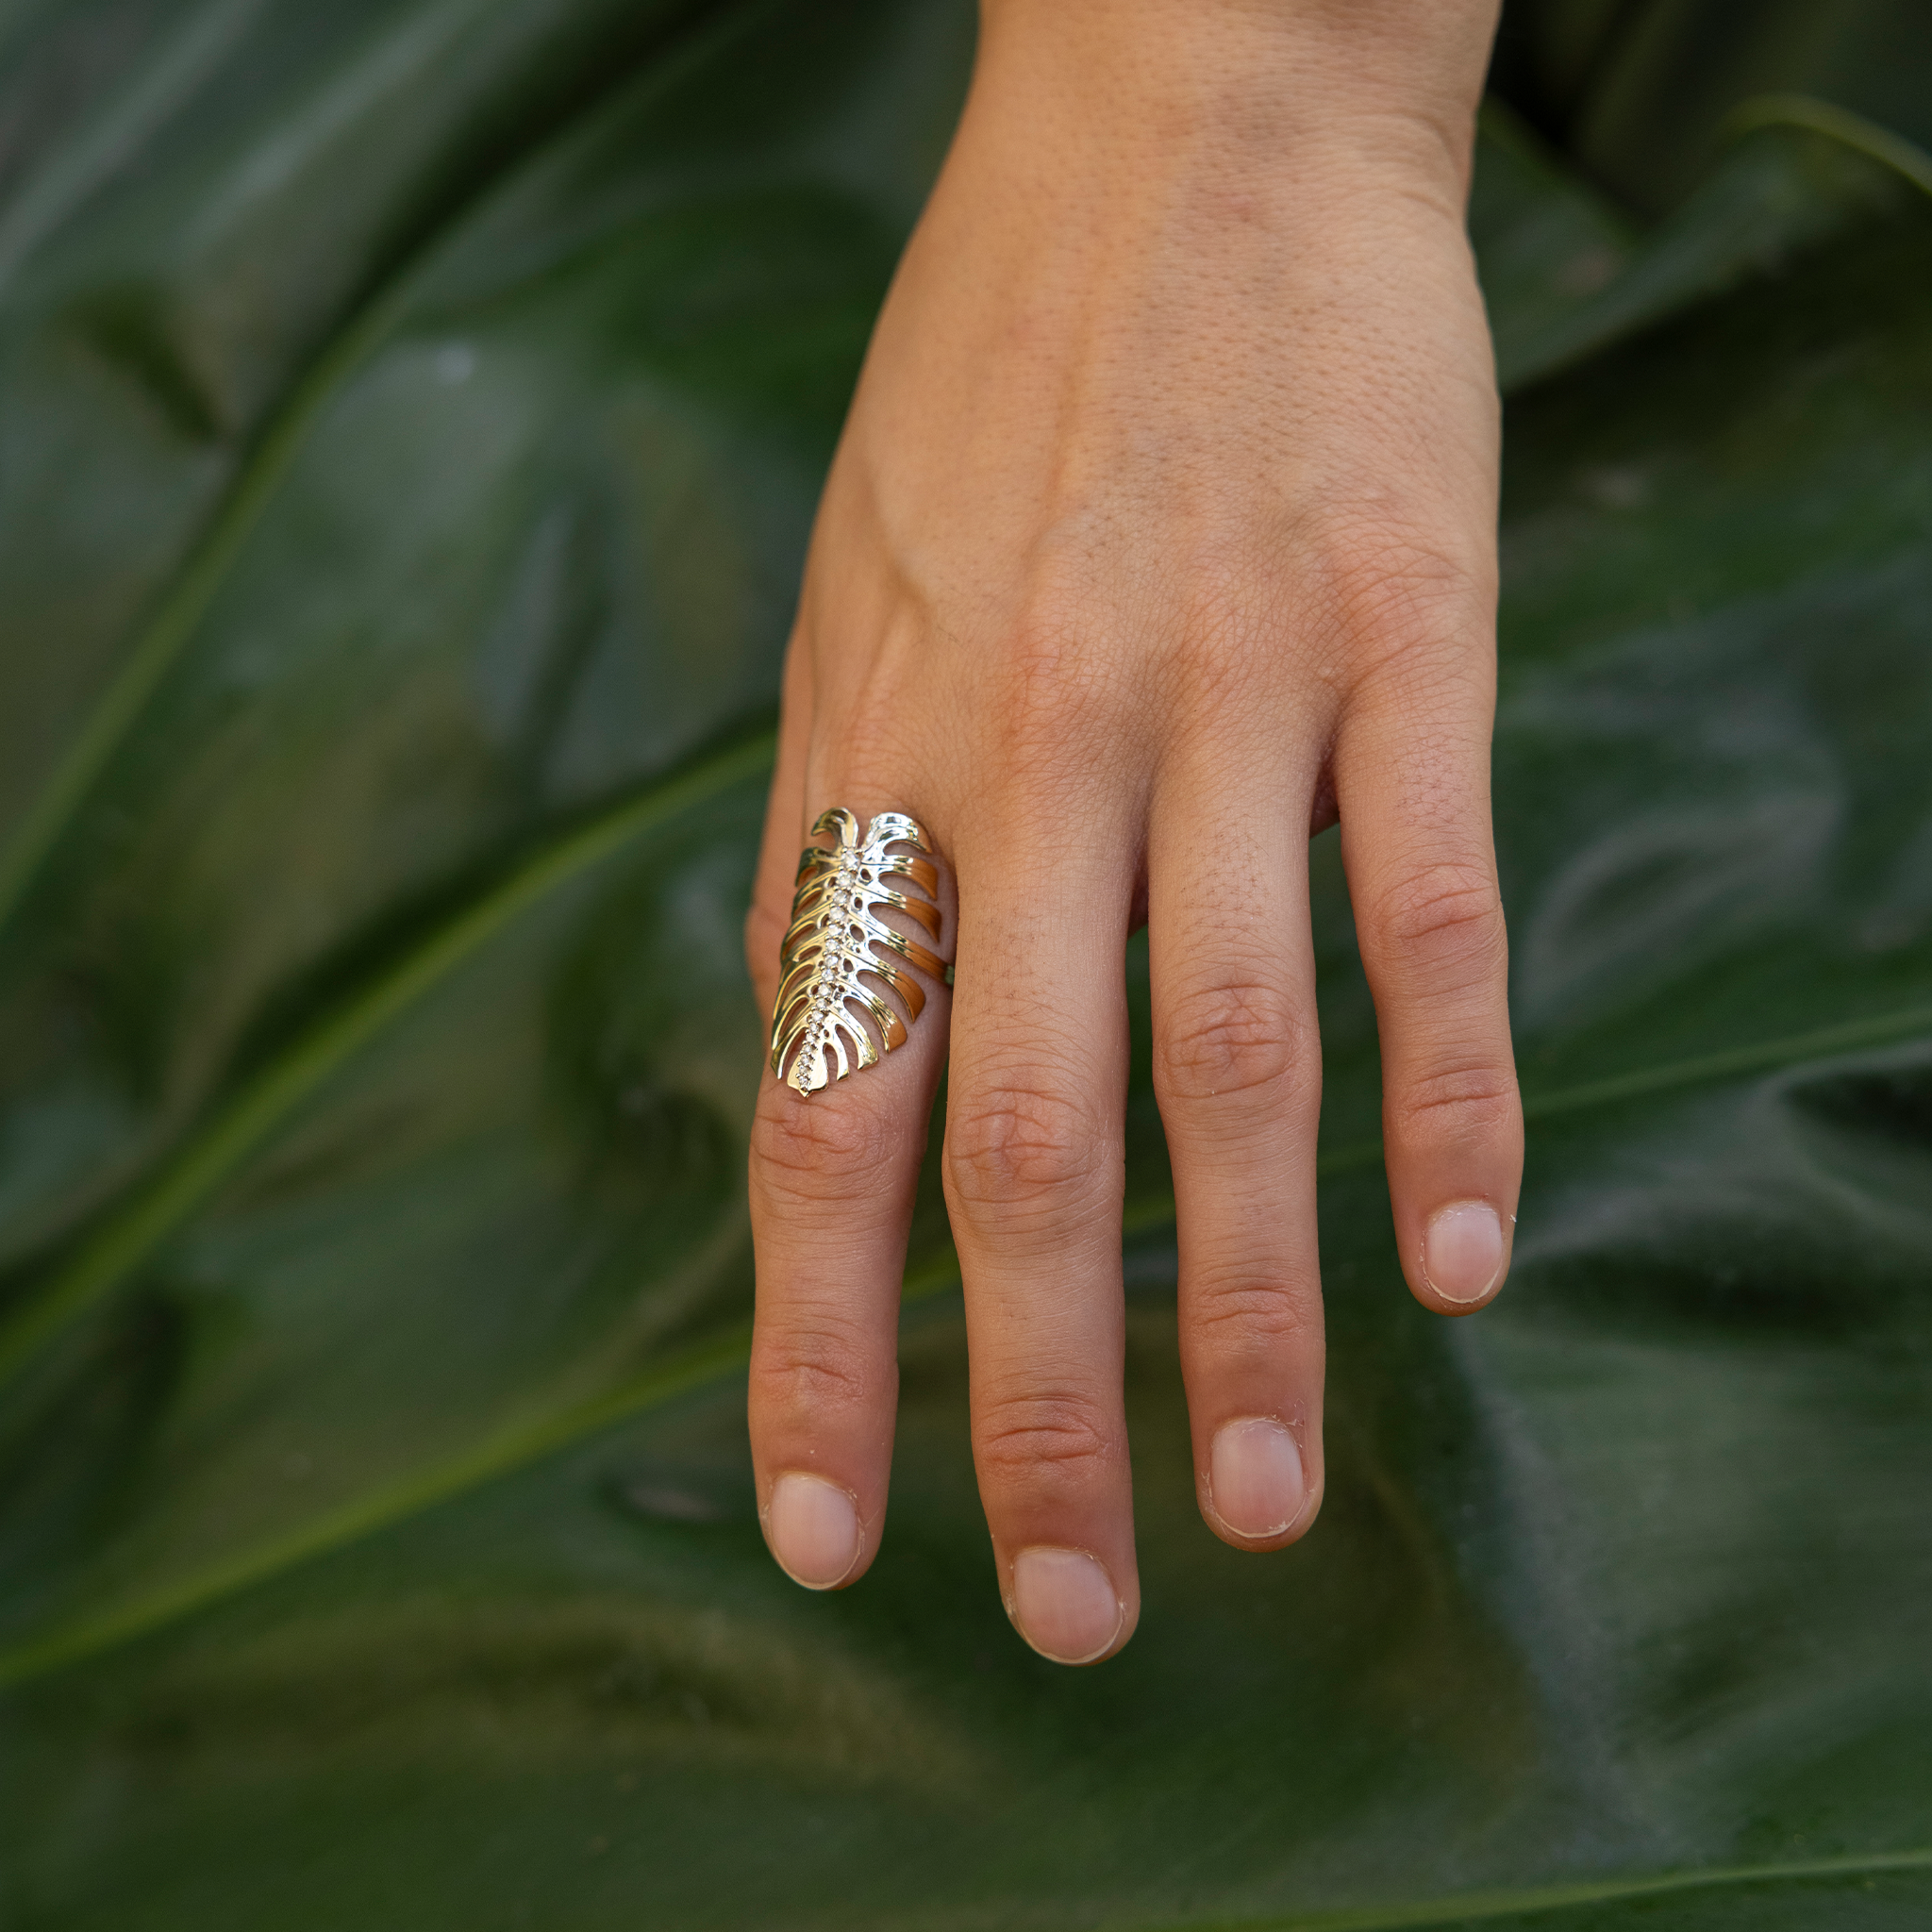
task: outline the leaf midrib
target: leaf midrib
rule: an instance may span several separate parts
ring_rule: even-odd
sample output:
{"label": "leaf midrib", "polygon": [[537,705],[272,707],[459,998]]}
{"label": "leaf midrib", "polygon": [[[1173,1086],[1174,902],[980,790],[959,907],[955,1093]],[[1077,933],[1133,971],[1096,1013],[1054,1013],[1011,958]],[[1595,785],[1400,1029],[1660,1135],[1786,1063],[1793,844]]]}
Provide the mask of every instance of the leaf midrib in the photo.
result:
{"label": "leaf midrib", "polygon": [[682,42],[690,58],[708,37],[723,39],[770,0],[746,0],[722,21],[670,20],[654,50],[612,75],[596,100],[485,178],[469,200],[409,252],[321,350],[242,452],[242,460],[136,634],[132,646],[9,839],[0,841],[0,934],[6,933],[39,881],[43,867],[216,600],[237,559],[338,392],[400,323],[438,265],[497,204],[636,87],[664,87],[675,67],[671,50]]}
{"label": "leaf midrib", "polygon": [[0,1385],[59,1331],[118,1287],[302,1103],[374,1039],[505,926],[601,861],[702,803],[769,770],[774,735],[768,729],[628,798],[541,850],[306,1031],[182,1143],[119,1209],[110,1212],[41,1292],[0,1328]]}
{"label": "leaf midrib", "polygon": [[1804,1883],[1932,1870],[1932,1846],[1890,1853],[1845,1856],[1753,1866],[1736,1865],[1514,1890],[1493,1890],[1429,1900],[1319,1912],[1168,1924],[1144,1928],[1144,1932],[1422,1932],[1422,1928],[1454,1925],[1707,1890]]}

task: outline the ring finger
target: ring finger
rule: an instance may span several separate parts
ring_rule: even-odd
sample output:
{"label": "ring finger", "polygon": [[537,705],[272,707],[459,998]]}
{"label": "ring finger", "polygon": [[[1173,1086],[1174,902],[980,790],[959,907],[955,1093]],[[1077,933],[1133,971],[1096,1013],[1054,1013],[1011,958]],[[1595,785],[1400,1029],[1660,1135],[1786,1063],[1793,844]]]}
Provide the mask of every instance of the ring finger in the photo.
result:
{"label": "ring finger", "polygon": [[1163,774],[1151,815],[1149,929],[1157,1091],[1173,1164],[1179,1246],[1179,1331],[1202,1512],[1219,1536],[1240,1548],[1272,1548],[1297,1537],[1311,1523],[1321,1496],[1324,1342],[1313,1181],[1321,1073],[1307,908],[1307,832],[1316,758],[1283,758],[1282,734],[1258,734],[1221,723],[1189,737]]}

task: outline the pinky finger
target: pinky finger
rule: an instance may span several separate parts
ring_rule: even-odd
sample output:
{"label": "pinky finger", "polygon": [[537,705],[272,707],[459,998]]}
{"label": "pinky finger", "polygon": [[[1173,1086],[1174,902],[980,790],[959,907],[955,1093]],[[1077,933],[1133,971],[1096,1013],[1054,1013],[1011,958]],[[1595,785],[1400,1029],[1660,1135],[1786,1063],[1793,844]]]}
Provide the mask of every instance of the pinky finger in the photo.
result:
{"label": "pinky finger", "polygon": [[1386,1158],[1403,1268],[1416,1298],[1442,1313],[1468,1313],[1496,1293],[1507,1270],[1523,1163],[1523,1127],[1507,1008],[1507,947],[1491,827],[1488,785],[1488,708],[1479,716],[1456,721],[1428,745],[1428,791],[1418,798],[1386,775],[1416,768],[1418,731],[1399,713],[1360,721],[1336,756],[1344,857],[1382,1047]]}

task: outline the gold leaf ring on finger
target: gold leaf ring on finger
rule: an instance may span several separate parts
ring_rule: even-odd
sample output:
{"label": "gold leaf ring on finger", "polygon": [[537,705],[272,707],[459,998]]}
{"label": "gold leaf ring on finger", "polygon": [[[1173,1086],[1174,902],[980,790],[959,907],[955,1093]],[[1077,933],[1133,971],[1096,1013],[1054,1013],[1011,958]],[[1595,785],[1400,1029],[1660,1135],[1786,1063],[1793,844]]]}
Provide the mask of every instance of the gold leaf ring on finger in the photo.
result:
{"label": "gold leaf ring on finger", "polygon": [[[879,916],[882,908],[901,914],[939,941],[938,874],[924,830],[906,813],[887,812],[874,816],[861,840],[858,816],[841,807],[824,812],[810,829],[813,839],[831,834],[837,841],[830,850],[809,845],[802,852],[791,923],[780,947],[780,984],[774,1007],[771,1048],[771,1070],[804,1096],[871,1065],[907,1039],[925,1005],[926,992],[908,966],[940,983],[952,983],[948,963]],[[864,980],[870,974],[904,1004],[904,1017]],[[917,886],[921,897],[886,882],[896,878]],[[891,848],[915,847],[918,858]]]}

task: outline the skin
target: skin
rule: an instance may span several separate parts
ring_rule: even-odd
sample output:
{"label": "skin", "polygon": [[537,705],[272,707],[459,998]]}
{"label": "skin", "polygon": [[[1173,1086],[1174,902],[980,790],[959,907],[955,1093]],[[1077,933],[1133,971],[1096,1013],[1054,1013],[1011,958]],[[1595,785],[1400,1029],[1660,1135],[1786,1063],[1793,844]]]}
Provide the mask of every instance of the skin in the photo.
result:
{"label": "skin", "polygon": [[897,1293],[926,1118],[950,1053],[943,1174],[964,1280],[976,1468],[1008,1613],[1044,1655],[1094,1662],[1128,1641],[1139,1607],[1121,1380],[1124,941],[1149,925],[1158,1094],[1173,1157],[1178,1215],[1180,1340],[1204,1519],[1237,1548],[1272,1551],[1307,1532],[1321,1504],[1323,1345],[1313,1173],[1320,1077],[1306,841],[1337,819],[1383,1047],[1388,1171],[1402,1263],[1416,1298],[1444,1315],[1481,1307],[1506,1271],[1523,1154],[1490,815],[1498,424],[1491,346],[1462,225],[1477,103],[1494,12],[1484,0],[987,0],[976,75],[954,147],[886,303],[823,499],[786,673],[781,740],[747,946],[769,1011],[800,844],[826,806],[910,811],[942,857],[943,945],[958,973],[886,1061],[808,1099],[765,1076],[751,1149],[758,1290],[749,1412],[761,1507],[775,1557],[812,1588],[855,1582],[879,1547],[894,1423]]}

